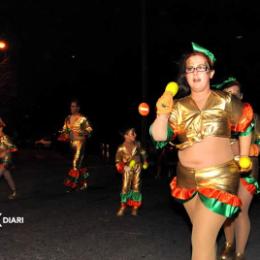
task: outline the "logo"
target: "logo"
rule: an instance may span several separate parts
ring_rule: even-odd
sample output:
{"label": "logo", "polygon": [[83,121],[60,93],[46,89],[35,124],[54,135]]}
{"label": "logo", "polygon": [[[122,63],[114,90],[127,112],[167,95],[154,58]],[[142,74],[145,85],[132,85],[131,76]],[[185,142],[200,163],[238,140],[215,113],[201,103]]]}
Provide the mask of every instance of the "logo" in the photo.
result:
{"label": "logo", "polygon": [[0,228],[4,227],[3,226],[3,224],[23,224],[24,222],[24,217],[11,217],[3,216],[1,212],[0,215]]}

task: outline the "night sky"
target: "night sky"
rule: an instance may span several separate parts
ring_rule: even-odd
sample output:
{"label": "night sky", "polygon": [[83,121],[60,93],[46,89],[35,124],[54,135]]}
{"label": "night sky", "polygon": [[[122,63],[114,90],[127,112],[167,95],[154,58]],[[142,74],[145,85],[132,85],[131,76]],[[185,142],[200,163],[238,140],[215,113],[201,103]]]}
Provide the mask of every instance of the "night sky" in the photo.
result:
{"label": "night sky", "polygon": [[138,129],[141,124],[141,117],[136,109],[140,102],[147,101],[151,106],[151,113],[147,119],[149,125],[155,116],[154,111],[155,102],[169,81],[176,80],[179,59],[183,53],[191,50],[191,40],[211,50],[217,58],[215,78],[212,83],[220,82],[230,76],[235,76],[242,84],[244,92],[244,99],[252,103],[256,111],[260,110],[257,92],[259,84],[260,60],[260,50],[257,38],[260,26],[260,9],[249,1],[176,1],[170,0],[146,1],[145,9],[141,0],[127,1],[103,1],[99,0],[60,2],[48,1],[8,1],[0,4],[0,37],[9,42],[8,56],[9,63],[2,66],[0,90],[1,99],[0,103],[1,113],[9,125],[8,131],[19,139],[37,138],[42,135],[56,133],[62,125],[65,117],[69,112],[69,102],[72,97],[80,98],[82,112],[88,116],[95,130],[93,140],[110,142],[119,138],[118,129],[128,123],[135,124]]}

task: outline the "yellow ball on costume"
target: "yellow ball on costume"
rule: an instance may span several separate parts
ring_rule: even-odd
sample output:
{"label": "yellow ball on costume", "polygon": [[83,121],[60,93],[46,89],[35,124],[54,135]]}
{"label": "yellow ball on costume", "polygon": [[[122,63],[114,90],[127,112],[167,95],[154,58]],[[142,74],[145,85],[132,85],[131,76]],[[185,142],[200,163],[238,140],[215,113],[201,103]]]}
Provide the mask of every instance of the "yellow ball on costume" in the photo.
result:
{"label": "yellow ball on costume", "polygon": [[246,169],[250,167],[252,162],[251,163],[251,159],[248,157],[240,157],[239,160],[239,166],[244,169]]}
{"label": "yellow ball on costume", "polygon": [[173,82],[169,82],[166,87],[165,90],[166,91],[171,92],[171,93],[174,97],[178,91],[179,87],[177,83],[172,81]]}
{"label": "yellow ball on costume", "polygon": [[144,171],[145,170],[148,168],[149,164],[146,162],[144,162],[142,168],[143,166]]}
{"label": "yellow ball on costume", "polygon": [[135,160],[131,160],[129,164],[129,166],[131,169],[134,168],[135,164],[136,164]]}

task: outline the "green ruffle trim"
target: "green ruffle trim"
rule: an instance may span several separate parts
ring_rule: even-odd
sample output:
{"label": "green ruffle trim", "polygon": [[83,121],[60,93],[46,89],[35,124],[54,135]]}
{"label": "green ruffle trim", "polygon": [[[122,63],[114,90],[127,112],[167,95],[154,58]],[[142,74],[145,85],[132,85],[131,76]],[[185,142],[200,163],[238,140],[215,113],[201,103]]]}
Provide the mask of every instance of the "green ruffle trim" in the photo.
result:
{"label": "green ruffle trim", "polygon": [[204,54],[209,57],[209,58],[212,62],[213,64],[216,60],[215,55],[210,51],[204,47],[203,47],[196,43],[192,42],[192,47],[194,51],[200,52]]}
{"label": "green ruffle trim", "polygon": [[142,194],[139,192],[135,192],[131,190],[132,191],[127,192],[129,193],[123,194],[121,193],[120,195],[121,199],[121,203],[127,203],[128,200],[136,201],[137,202],[141,202],[142,200]]}
{"label": "green ruffle trim", "polygon": [[247,136],[252,133],[252,132],[254,129],[255,124],[256,123],[252,122],[251,123],[247,128],[245,131],[240,133],[239,136]]}
{"label": "green ruffle trim", "polygon": [[229,205],[219,201],[218,200],[213,198],[209,198],[199,193],[198,193],[201,200],[206,207],[210,210],[216,213],[223,215],[228,218],[232,217],[240,211],[240,208],[238,207]]}
{"label": "green ruffle trim", "polygon": [[253,177],[249,175],[250,176],[242,177],[248,184],[251,184],[255,186],[256,188],[256,194],[259,194],[260,192],[260,187],[258,181]]}
{"label": "green ruffle trim", "polygon": [[[152,138],[152,139],[153,143],[156,148],[157,149],[161,149],[165,147],[169,142],[170,141],[171,141],[174,134],[174,133],[171,127],[168,124],[167,131],[167,139],[164,141],[156,141]],[[151,127],[150,126],[149,133],[151,137],[152,137],[151,131]]]}
{"label": "green ruffle trim", "polygon": [[237,79],[233,77],[229,77],[228,79],[223,81],[222,83],[212,85],[212,88],[217,89],[223,89],[224,86],[232,82],[235,82],[236,80]]}

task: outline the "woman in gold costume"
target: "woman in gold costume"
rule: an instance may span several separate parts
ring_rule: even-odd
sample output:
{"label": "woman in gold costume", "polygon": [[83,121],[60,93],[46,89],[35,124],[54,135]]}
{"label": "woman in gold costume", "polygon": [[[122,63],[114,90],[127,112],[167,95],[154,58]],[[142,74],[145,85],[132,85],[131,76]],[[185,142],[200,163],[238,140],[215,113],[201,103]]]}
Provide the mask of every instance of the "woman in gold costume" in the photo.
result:
{"label": "woman in gold costume", "polygon": [[192,233],[191,237],[192,247],[192,260],[216,260],[216,239],[220,229],[227,218],[232,216],[239,211],[241,203],[237,195],[240,175],[240,171],[249,171],[251,164],[248,156],[251,139],[251,134],[240,137],[240,158],[238,164],[234,159],[230,143],[231,130],[243,132],[250,124],[253,116],[252,107],[243,105],[240,100],[228,93],[221,91],[213,91],[210,87],[210,81],[214,75],[214,65],[215,57],[211,52],[193,42],[193,51],[185,56],[181,65],[179,82],[181,87],[185,87],[189,94],[182,98],[175,100],[166,91],[157,102],[157,116],[150,128],[150,133],[155,141],[164,141],[178,136],[179,142],[176,146],[179,150],[178,154],[179,160],[177,168],[177,176],[171,182],[171,188],[172,196],[182,203],[192,223]]}
{"label": "woman in gold costume", "polygon": [[10,172],[11,158],[11,154],[12,152],[16,152],[17,150],[16,146],[12,143],[9,137],[5,134],[3,130],[6,125],[5,124],[1,118],[0,119],[0,177],[4,175],[5,180],[7,181],[8,185],[12,192],[11,193],[8,197],[8,199],[15,199],[17,195],[16,190],[16,186],[14,181]]}
{"label": "woman in gold costume", "polygon": [[64,185],[69,188],[68,192],[69,191],[77,189],[83,190],[87,188],[87,181],[88,173],[87,168],[83,167],[83,164],[85,148],[86,139],[89,138],[93,130],[87,118],[80,113],[80,106],[78,100],[73,100],[70,106],[71,114],[65,120],[63,128],[59,137],[59,141],[69,141],[73,154],[72,167],[69,172],[64,182]]}
{"label": "woman in gold costume", "polygon": [[[240,182],[238,191],[238,195],[242,202],[241,209],[238,215],[234,218],[229,219],[225,222],[224,227],[224,231],[226,240],[225,245],[220,255],[220,260],[238,259],[240,260],[245,259],[245,250],[248,239],[250,232],[250,220],[248,212],[254,195],[255,194],[260,192],[258,181],[258,172],[259,168],[258,161],[260,138],[260,126],[259,117],[255,112],[253,122],[248,128],[246,132],[252,132],[252,137],[249,154],[253,163],[252,170],[246,174],[241,174]],[[240,83],[234,78],[230,77],[222,83],[213,86],[218,89],[222,88],[221,89],[234,95],[238,98],[242,100],[243,96]],[[235,156],[239,155],[239,150],[238,133],[233,133],[231,140],[232,149]],[[236,246],[234,244],[235,240]]]}
{"label": "woman in gold costume", "polygon": [[131,213],[134,217],[138,214],[138,210],[141,205],[142,201],[141,186],[141,169],[147,169],[148,165],[146,152],[141,146],[140,142],[136,141],[136,133],[134,128],[129,127],[122,131],[122,134],[124,138],[124,143],[119,146],[116,153],[115,160],[116,168],[118,172],[122,174],[121,205],[117,213],[117,216],[123,216],[128,205],[133,208]]}

